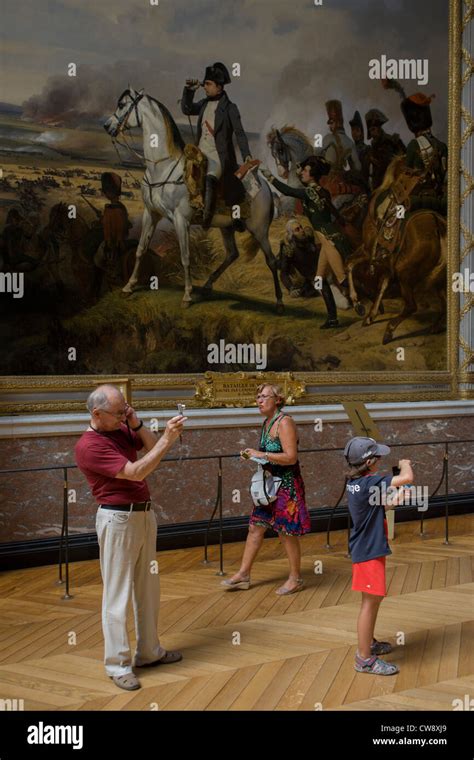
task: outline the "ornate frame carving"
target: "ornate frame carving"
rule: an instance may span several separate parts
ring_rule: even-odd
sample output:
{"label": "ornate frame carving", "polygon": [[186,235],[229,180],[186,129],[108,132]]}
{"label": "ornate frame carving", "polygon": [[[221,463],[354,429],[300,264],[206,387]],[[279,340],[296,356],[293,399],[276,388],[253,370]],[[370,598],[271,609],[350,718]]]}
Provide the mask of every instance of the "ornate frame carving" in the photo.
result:
{"label": "ornate frame carving", "polygon": [[[293,402],[313,404],[353,401],[414,401],[474,397],[474,345],[474,294],[456,294],[448,287],[447,370],[440,372],[413,372],[395,376],[389,372],[347,372],[293,373],[291,381],[294,387]],[[450,0],[449,41],[449,108],[448,249],[448,282],[452,281],[452,274],[466,264],[474,272],[474,213],[469,209],[474,209],[474,61],[474,0]],[[13,376],[0,378],[0,414],[83,411],[86,396],[95,385],[105,380],[103,375],[82,376]],[[160,376],[131,375],[127,378],[107,377],[110,382],[132,382],[133,402],[137,408],[166,408],[183,399],[189,407],[219,406],[219,396],[212,390],[211,373]],[[242,398],[233,404],[221,399],[221,406],[242,406]],[[260,373],[235,373],[235,379],[255,376]]]}

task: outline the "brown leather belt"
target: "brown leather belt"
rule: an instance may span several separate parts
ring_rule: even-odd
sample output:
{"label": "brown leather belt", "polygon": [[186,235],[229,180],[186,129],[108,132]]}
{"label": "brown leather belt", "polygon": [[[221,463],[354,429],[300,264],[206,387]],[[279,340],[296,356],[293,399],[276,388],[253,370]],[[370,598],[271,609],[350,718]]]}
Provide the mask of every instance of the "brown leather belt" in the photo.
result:
{"label": "brown leather belt", "polygon": [[101,504],[98,506],[103,509],[108,509],[122,511],[149,511],[151,508],[151,501],[146,501],[146,502],[115,505]]}

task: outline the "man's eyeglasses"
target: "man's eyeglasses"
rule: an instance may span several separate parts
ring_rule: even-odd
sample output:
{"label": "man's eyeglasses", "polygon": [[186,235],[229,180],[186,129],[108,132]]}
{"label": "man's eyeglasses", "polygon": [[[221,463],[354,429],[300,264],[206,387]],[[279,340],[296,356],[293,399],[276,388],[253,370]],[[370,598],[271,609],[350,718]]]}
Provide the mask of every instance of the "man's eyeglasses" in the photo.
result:
{"label": "man's eyeglasses", "polygon": [[125,409],[119,412],[115,413],[105,409],[102,408],[98,411],[104,412],[110,415],[115,417],[116,419],[120,419],[125,415],[126,411]]}
{"label": "man's eyeglasses", "polygon": [[264,400],[268,398],[274,398],[276,397],[272,394],[270,395],[257,395],[256,400],[259,401]]}

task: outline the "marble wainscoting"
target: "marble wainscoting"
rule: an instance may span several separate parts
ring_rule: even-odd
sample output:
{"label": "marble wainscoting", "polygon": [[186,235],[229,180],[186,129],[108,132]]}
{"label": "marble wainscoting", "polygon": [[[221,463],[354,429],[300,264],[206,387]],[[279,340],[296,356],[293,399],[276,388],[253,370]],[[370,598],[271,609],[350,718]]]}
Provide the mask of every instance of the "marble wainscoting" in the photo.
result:
{"label": "marble wainscoting", "polygon": [[[214,410],[190,410],[188,426],[181,445],[177,443],[170,453],[177,461],[162,464],[148,480],[159,524],[166,525],[208,519],[216,499],[218,460],[189,461],[187,457],[233,455],[223,459],[224,517],[247,515],[252,507],[247,488],[255,465],[239,460],[238,452],[246,446],[258,448],[261,419],[256,409]],[[436,488],[442,473],[444,446],[434,442],[449,441],[449,489],[451,493],[474,492],[474,445],[457,441],[474,438],[474,401],[447,401],[418,403],[369,404],[368,408],[380,431],[380,439],[395,447],[385,463],[389,470],[401,457],[413,460],[417,484],[428,486],[430,493]],[[335,505],[344,484],[344,462],[341,449],[354,432],[341,405],[314,407],[291,407],[287,409],[297,422],[300,449],[327,448],[340,450],[324,452],[301,453],[300,457],[309,508],[315,509]],[[57,536],[61,530],[63,494],[63,470],[0,475],[0,543],[38,539]],[[58,466],[74,463],[73,449],[78,437],[87,425],[87,415],[73,414],[2,418],[0,422],[0,469]],[[78,470],[69,470],[69,488],[74,489],[76,500],[70,504],[70,533],[93,533],[96,508],[84,478]],[[141,415],[145,422],[156,416],[162,428],[173,411],[155,414],[151,411]],[[316,429],[318,420],[322,419],[322,432]]]}

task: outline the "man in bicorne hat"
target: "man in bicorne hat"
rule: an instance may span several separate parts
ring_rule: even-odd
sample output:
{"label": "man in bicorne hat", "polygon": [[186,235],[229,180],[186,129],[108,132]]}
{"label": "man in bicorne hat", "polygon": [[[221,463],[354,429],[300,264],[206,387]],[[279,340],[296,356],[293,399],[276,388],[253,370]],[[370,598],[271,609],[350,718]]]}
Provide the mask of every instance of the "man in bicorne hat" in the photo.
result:
{"label": "man in bicorne hat", "polygon": [[224,89],[225,85],[231,82],[229,72],[223,63],[217,62],[206,68],[204,79],[204,87],[207,97],[197,102],[193,102],[194,94],[201,84],[198,80],[187,79],[180,106],[185,115],[198,115],[197,136],[198,145],[208,160],[206,179],[203,226],[206,230],[210,227],[216,204],[218,183],[222,179],[223,192],[225,203],[229,206],[241,203],[245,197],[245,190],[239,179],[234,174],[238,167],[232,140],[234,133],[244,162],[251,158],[248,141],[242,125],[239,111],[236,105],[230,101]]}
{"label": "man in bicorne hat", "polygon": [[365,116],[369,138],[371,138],[371,143],[368,154],[366,180],[371,191],[374,191],[382,183],[387,167],[395,156],[405,152],[405,146],[398,134],[389,134],[384,131],[383,126],[389,119],[378,109],[370,109]]}
{"label": "man in bicorne hat", "polygon": [[351,129],[351,133],[361,165],[363,165],[370,146],[365,143],[363,122],[359,111],[355,111],[353,118],[349,122]]}
{"label": "man in bicorne hat", "polygon": [[407,146],[406,164],[410,169],[414,169],[422,173],[422,178],[414,190],[410,200],[410,211],[419,208],[430,208],[445,214],[446,210],[446,194],[447,160],[448,150],[446,145],[431,133],[432,119],[430,106],[432,98],[420,93],[416,93],[402,100],[401,109],[409,129],[415,136]]}

